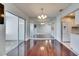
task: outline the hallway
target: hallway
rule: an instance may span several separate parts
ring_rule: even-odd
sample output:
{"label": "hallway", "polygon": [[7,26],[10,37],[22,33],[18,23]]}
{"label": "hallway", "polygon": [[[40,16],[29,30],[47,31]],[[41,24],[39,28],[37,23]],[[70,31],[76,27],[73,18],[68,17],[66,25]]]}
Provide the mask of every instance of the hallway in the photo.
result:
{"label": "hallway", "polygon": [[79,4],[69,3],[54,3],[56,4],[52,3],[45,3],[47,4],[41,3],[42,4],[36,3],[37,4],[33,3],[28,3],[30,4],[24,3],[18,3],[20,4],[14,3],[9,3],[11,4],[6,3],[4,4],[5,6],[5,11],[6,27],[5,31],[6,31],[5,35],[6,37],[5,42],[2,43],[5,43],[5,48],[6,46],[5,50],[5,52],[6,50],[5,55],[10,56],[78,56],[79,54],[79,45],[78,47],[79,43]]}
{"label": "hallway", "polygon": [[[19,50],[19,55],[21,55],[21,56],[24,55],[24,56],[77,56],[74,52],[69,49],[68,48],[56,40],[34,40],[34,46],[31,49],[29,44],[30,42],[28,41],[27,42],[24,42],[20,44],[19,47],[20,50]],[[7,55],[9,55],[9,56],[17,55],[18,54],[18,47],[15,48],[9,52]],[[26,46],[24,47],[24,50],[23,49],[21,49],[23,46]],[[23,51],[25,52],[23,53]],[[28,43],[27,42],[28,42]],[[25,50],[25,51],[24,50]],[[16,52],[16,53],[15,53]]]}

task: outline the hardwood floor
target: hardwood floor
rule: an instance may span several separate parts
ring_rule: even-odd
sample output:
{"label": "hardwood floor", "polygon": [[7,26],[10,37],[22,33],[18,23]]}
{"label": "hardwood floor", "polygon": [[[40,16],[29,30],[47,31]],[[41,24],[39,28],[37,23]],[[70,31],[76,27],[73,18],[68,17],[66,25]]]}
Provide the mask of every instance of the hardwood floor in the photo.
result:
{"label": "hardwood floor", "polygon": [[47,42],[44,40],[42,40],[38,41],[40,40],[35,40],[36,42],[33,48],[30,49],[26,52],[28,53],[24,55],[27,56],[25,55],[30,56],[76,56],[76,54],[75,54],[63,45],[59,42],[57,40],[53,40],[50,42],[47,41]]}
{"label": "hardwood floor", "polygon": [[[19,45],[19,51],[18,51],[18,47],[15,48],[16,48],[11,51],[7,54],[8,56],[17,56],[18,55],[18,53],[21,53],[19,55],[22,54],[23,51],[24,51],[24,54],[23,54],[24,56],[78,56],[63,45],[61,43],[56,40],[53,40],[51,42],[49,42],[45,40],[36,40],[34,41],[34,46],[31,49],[29,49],[30,48],[30,40],[29,40],[27,42],[25,41],[24,44],[22,42],[21,45]],[[23,50],[23,48],[22,48],[24,46],[24,50]],[[22,49],[22,50],[21,49]],[[23,51],[22,51],[23,50]],[[24,50],[25,50],[25,51]]]}

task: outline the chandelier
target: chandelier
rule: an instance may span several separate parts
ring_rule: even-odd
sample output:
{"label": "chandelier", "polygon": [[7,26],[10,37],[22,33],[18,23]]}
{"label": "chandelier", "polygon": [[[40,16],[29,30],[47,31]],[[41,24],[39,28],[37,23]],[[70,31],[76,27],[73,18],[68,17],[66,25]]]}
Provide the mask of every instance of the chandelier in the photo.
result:
{"label": "chandelier", "polygon": [[46,20],[47,16],[48,15],[44,14],[44,10],[45,9],[41,8],[42,13],[40,13],[42,14],[37,17],[41,22],[42,23],[44,23]]}

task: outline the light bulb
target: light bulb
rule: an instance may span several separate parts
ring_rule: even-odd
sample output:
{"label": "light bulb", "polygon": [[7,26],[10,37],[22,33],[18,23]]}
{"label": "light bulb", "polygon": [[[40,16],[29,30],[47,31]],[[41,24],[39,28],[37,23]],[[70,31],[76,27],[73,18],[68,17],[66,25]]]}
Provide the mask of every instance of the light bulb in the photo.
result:
{"label": "light bulb", "polygon": [[74,13],[71,13],[70,16],[74,16]]}
{"label": "light bulb", "polygon": [[47,17],[47,15],[43,15],[43,14],[40,16],[38,16],[38,19],[46,19]]}
{"label": "light bulb", "polygon": [[45,17],[46,18],[47,18],[46,14]]}
{"label": "light bulb", "polygon": [[43,18],[44,17],[42,13],[41,17]]}
{"label": "light bulb", "polygon": [[42,17],[38,16],[39,19],[42,19],[40,18]]}

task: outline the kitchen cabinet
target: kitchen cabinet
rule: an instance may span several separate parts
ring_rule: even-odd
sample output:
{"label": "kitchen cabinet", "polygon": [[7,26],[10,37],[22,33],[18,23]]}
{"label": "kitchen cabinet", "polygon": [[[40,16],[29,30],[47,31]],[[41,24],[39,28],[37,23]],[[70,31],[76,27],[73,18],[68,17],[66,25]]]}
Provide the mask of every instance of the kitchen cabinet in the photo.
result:
{"label": "kitchen cabinet", "polygon": [[75,12],[75,23],[76,25],[79,24],[79,10]]}

